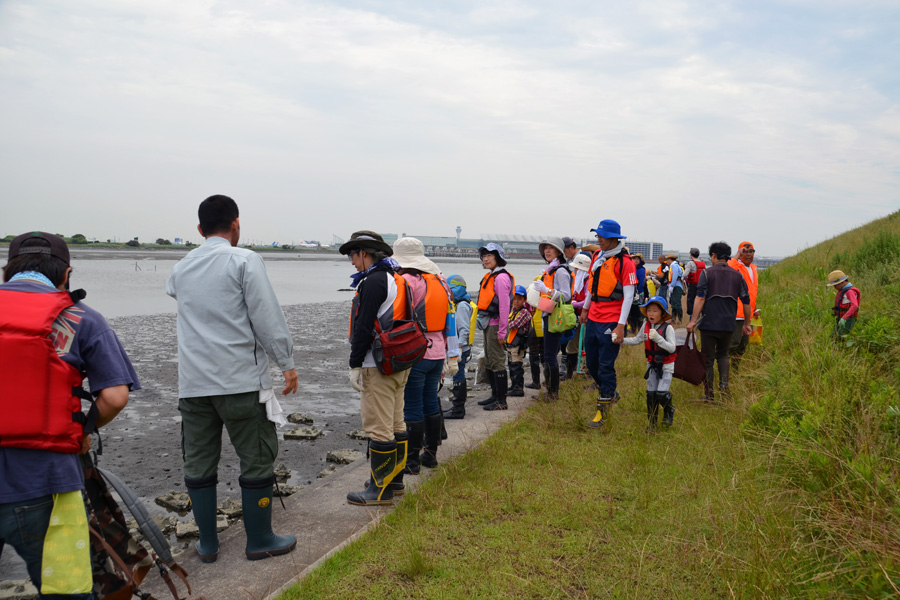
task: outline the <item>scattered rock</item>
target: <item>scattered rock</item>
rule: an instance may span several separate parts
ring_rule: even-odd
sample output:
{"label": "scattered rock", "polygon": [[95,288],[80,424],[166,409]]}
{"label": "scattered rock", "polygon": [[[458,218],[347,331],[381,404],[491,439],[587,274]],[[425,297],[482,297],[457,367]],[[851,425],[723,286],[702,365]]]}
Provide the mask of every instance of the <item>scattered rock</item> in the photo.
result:
{"label": "scattered rock", "polygon": [[364,430],[358,429],[352,431],[347,434],[349,438],[353,439],[362,440],[368,441],[370,437]]}
{"label": "scattered rock", "polygon": [[308,427],[300,427],[284,433],[283,437],[286,440],[293,440],[297,439],[302,440],[315,440],[323,434],[322,430],[313,426]]}
{"label": "scattered rock", "polygon": [[283,462],[278,464],[274,471],[274,474],[278,482],[285,482],[291,477],[291,470]]}
{"label": "scattered rock", "polygon": [[0,600],[38,600],[39,596],[38,592],[30,580],[14,580],[0,581]]}
{"label": "scattered rock", "polygon": [[294,494],[301,490],[304,486],[297,486],[286,484],[280,484],[274,491],[273,495],[276,497],[286,497]]}
{"label": "scattered rock", "polygon": [[241,502],[228,498],[218,507],[218,513],[223,515],[232,521],[242,515],[242,506]]}
{"label": "scattered rock", "polygon": [[364,454],[356,450],[350,449],[341,449],[327,452],[326,461],[328,462],[340,464],[349,464],[359,459],[364,457]]}
{"label": "scattered rock", "polygon": [[332,474],[338,470],[339,466],[335,464],[331,464],[317,474],[317,478],[323,478],[328,476]]}
{"label": "scattered rock", "polygon": [[[176,537],[180,539],[185,538],[195,538],[199,537],[199,531],[194,519],[186,522],[179,522],[176,527]],[[229,524],[227,517],[223,515],[217,515],[216,527],[217,532],[221,532],[228,528]]]}
{"label": "scattered rock", "polygon": [[188,494],[184,492],[171,491],[166,494],[155,499],[156,504],[168,510],[183,514],[190,511],[190,500]]}
{"label": "scattered rock", "polygon": [[288,422],[296,424],[309,425],[313,425],[314,421],[312,417],[302,413],[292,413],[287,416]]}

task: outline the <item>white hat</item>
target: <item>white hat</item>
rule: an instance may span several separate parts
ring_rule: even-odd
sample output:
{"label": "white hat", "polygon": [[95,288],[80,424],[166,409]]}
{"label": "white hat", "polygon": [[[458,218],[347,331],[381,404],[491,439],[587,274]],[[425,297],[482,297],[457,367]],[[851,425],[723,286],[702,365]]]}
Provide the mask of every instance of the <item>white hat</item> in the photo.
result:
{"label": "white hat", "polygon": [[397,239],[393,245],[393,259],[403,268],[416,269],[425,273],[440,274],[441,270],[438,266],[424,255],[424,244],[418,239],[410,237]]}
{"label": "white hat", "polygon": [[570,264],[572,268],[578,269],[584,271],[588,271],[590,267],[591,261],[591,257],[588,256],[582,253],[578,253],[572,260]]}

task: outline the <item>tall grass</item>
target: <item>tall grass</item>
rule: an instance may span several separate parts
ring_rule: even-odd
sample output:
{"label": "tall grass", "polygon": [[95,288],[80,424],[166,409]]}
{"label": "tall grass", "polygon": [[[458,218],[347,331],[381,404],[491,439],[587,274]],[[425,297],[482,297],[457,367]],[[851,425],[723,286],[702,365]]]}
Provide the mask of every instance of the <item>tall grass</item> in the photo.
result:
{"label": "tall grass", "polygon": [[[877,598],[900,597],[900,434],[900,419],[891,408],[900,406],[900,212],[806,250],[761,273],[758,305],[764,308],[765,344],[758,371],[750,375],[765,394],[749,408],[745,433],[770,447],[774,468],[798,494],[805,519],[797,527],[798,542],[811,546],[810,563],[797,568],[810,574],[809,598],[824,584],[834,596]],[[824,287],[831,269],[843,269],[862,294],[860,317],[852,333],[841,340],[832,338],[834,290]]]}

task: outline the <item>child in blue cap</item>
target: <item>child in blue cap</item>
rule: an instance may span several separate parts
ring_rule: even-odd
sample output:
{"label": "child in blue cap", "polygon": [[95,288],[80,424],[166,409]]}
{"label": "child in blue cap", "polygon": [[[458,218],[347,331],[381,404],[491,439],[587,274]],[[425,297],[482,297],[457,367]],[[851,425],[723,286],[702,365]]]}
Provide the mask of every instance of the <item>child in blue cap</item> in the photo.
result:
{"label": "child in blue cap", "polygon": [[516,285],[514,289],[514,296],[512,302],[512,308],[510,312],[507,337],[507,345],[510,388],[507,395],[513,397],[524,397],[524,360],[533,313],[530,306],[526,302],[526,290],[524,286]]}

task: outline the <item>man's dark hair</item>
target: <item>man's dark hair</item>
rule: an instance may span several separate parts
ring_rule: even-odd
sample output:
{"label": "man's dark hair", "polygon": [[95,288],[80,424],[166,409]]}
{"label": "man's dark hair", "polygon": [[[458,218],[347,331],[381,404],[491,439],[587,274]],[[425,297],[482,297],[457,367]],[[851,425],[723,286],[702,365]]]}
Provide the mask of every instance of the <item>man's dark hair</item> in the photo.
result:
{"label": "man's dark hair", "polygon": [[[25,253],[11,259],[4,268],[3,275],[4,282],[9,281],[14,275],[29,271],[39,272],[45,276],[57,287],[64,281],[66,272],[69,268],[68,264],[59,258],[47,254],[37,253]],[[21,244],[21,248],[40,246],[50,247],[46,240],[39,238],[25,239]]]}
{"label": "man's dark hair", "polygon": [[698,258],[700,253],[699,250],[700,249],[692,249],[690,253],[691,256],[695,258]]}
{"label": "man's dark hair", "polygon": [[731,257],[731,248],[724,240],[719,242],[715,242],[710,245],[708,251],[711,257],[714,253],[719,260],[728,259]]}
{"label": "man's dark hair", "polygon": [[232,198],[222,195],[213,195],[204,200],[200,205],[198,210],[199,224],[204,236],[209,236],[215,234],[224,233],[228,231],[233,223],[239,216],[238,206]]}

